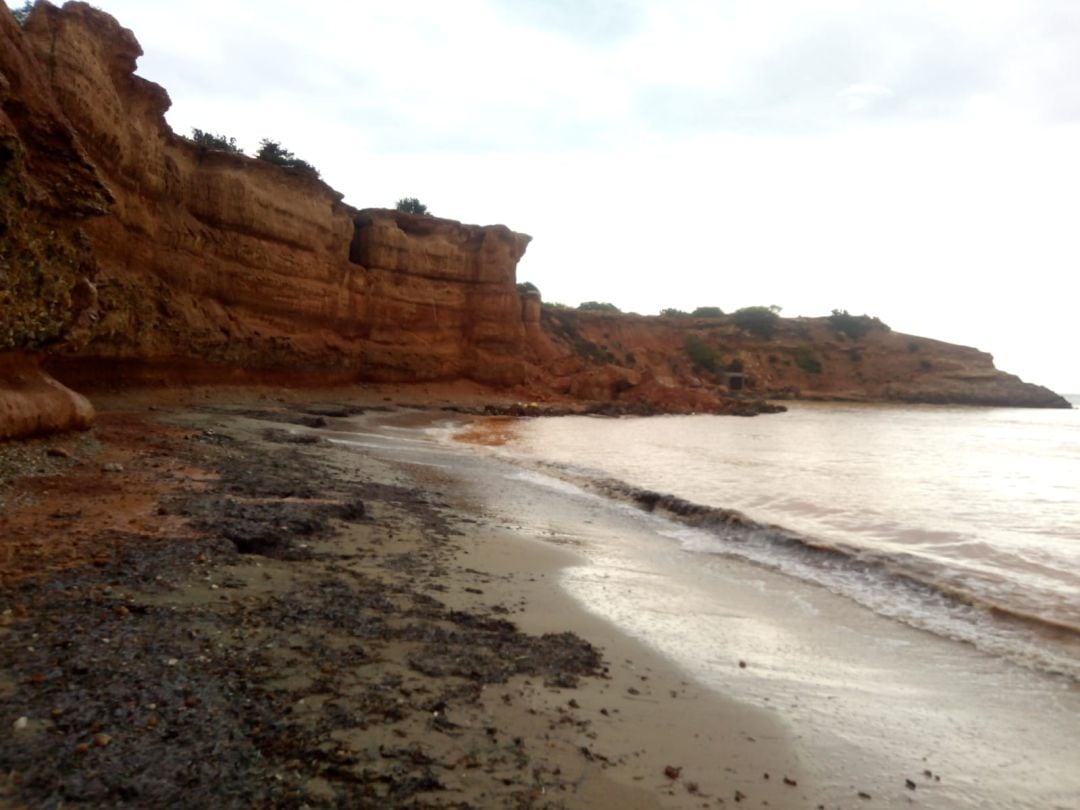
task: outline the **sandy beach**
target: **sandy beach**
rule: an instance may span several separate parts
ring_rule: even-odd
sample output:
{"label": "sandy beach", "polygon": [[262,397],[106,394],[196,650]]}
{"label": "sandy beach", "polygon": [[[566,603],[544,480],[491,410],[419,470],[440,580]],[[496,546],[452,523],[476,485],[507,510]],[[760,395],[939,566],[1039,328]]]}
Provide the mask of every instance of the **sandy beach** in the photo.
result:
{"label": "sandy beach", "polygon": [[[6,446],[0,453],[3,477],[0,549],[2,659],[0,663],[0,802],[9,807],[109,806],[318,807],[613,807],[818,806],[785,731],[772,714],[699,686],[659,655],[578,606],[558,585],[559,572],[582,561],[570,544],[540,540],[483,511],[449,465],[418,464],[409,458],[406,428],[432,418],[396,396],[345,401],[339,392],[331,399],[230,398],[160,405],[160,396],[108,401],[94,432]],[[333,441],[340,423],[355,435],[358,418],[381,438],[379,452],[364,452],[365,440]]]}

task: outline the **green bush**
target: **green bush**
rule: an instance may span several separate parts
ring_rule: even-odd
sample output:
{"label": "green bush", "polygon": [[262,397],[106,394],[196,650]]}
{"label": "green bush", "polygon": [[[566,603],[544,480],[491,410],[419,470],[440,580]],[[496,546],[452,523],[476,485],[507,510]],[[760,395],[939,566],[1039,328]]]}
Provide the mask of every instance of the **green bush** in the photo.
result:
{"label": "green bush", "polygon": [[539,295],[539,291],[538,287],[530,282],[527,281],[516,284],[519,294],[535,293]]}
{"label": "green bush", "polygon": [[803,347],[797,349],[794,355],[794,359],[795,365],[804,371],[814,374],[820,374],[824,368],[821,363],[809,348]]}
{"label": "green bush", "polygon": [[557,305],[551,308],[547,307],[542,312],[550,331],[558,338],[566,340],[572,347],[575,354],[596,363],[615,363],[617,360],[611,352],[589,340],[580,333],[577,324],[577,315],[568,308]]}
{"label": "green bush", "polygon": [[695,335],[688,335],[685,342],[685,349],[690,359],[695,367],[714,373],[719,370],[721,364],[715,350]]}
{"label": "green bush", "polygon": [[260,143],[260,148],[256,154],[258,159],[289,169],[295,170],[319,178],[319,172],[314,166],[296,157],[293,152],[282,147],[280,143],[269,139],[263,139]]}
{"label": "green bush", "polygon": [[419,199],[414,197],[400,198],[394,206],[397,211],[413,214],[422,215],[431,215],[426,205],[419,201]]}
{"label": "green bush", "polygon": [[11,10],[12,14],[17,22],[20,26],[24,25],[34,6],[34,0],[27,0],[20,8]]}
{"label": "green bush", "polygon": [[236,154],[243,154],[243,150],[237,146],[235,138],[225,136],[203,131],[197,128],[192,128],[191,140],[200,146],[210,149],[214,149],[228,152]]}
{"label": "green bush", "polygon": [[754,306],[742,308],[734,312],[734,321],[738,327],[755,335],[762,338],[771,338],[774,334],[779,321],[779,315],[780,307],[774,306]]}
{"label": "green bush", "polygon": [[713,306],[704,306],[696,308],[691,314],[695,317],[706,318],[712,318],[721,317],[725,314],[721,308]]}
{"label": "green bush", "polygon": [[688,317],[690,313],[674,308],[665,308],[660,311],[660,316],[667,317]]}
{"label": "green bush", "polygon": [[890,331],[889,327],[878,318],[866,315],[856,316],[852,315],[846,310],[840,310],[834,309],[827,319],[834,330],[853,339],[858,339],[875,329],[886,331]]}
{"label": "green bush", "polygon": [[613,304],[606,302],[589,301],[578,304],[578,310],[585,311],[609,312],[618,313],[621,311]]}

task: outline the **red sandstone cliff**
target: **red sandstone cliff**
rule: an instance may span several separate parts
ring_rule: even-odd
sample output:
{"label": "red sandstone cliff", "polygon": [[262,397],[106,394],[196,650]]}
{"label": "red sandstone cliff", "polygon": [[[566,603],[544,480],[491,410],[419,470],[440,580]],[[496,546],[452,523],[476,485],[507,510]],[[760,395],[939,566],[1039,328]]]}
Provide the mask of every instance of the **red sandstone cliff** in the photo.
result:
{"label": "red sandstone cliff", "polygon": [[996,369],[990,355],[975,349],[873,327],[856,338],[834,328],[828,318],[778,319],[774,333],[765,339],[739,327],[732,316],[714,318],[656,317],[544,309],[545,334],[554,336],[560,358],[547,365],[554,372],[549,381],[554,388],[572,393],[585,386],[591,399],[633,399],[644,384],[654,389],[667,389],[675,399],[682,390],[713,392],[735,386],[745,394],[776,398],[790,398],[1067,408],[1070,404],[1052,391]]}
{"label": "red sandstone cliff", "polygon": [[6,34],[37,63],[27,71],[49,76],[58,120],[67,125],[116,200],[109,213],[83,226],[97,262],[97,297],[50,359],[50,367],[71,384],[82,386],[132,382],[272,379],[295,383],[466,378],[506,386],[523,379],[523,329],[514,271],[529,239],[500,226],[485,228],[389,211],[357,211],[341,203],[341,194],[309,175],[242,156],[202,148],[172,133],[163,117],[170,103],[166,90],[133,74],[140,48],[132,33],[107,15],[81,3],[68,3],[62,10],[42,4],[20,34],[7,20]]}
{"label": "red sandstone cliff", "polygon": [[[813,322],[788,323],[774,344],[755,343],[725,323],[670,323],[669,319],[550,314],[534,295],[518,295],[514,274],[530,238],[501,226],[483,227],[377,209],[358,211],[343,204],[341,195],[311,175],[199,146],[173,133],[163,117],[170,103],[166,90],[134,74],[140,47],[132,33],[86,3],[70,2],[61,9],[40,2],[22,29],[0,8],[0,356],[0,423],[4,413],[28,413],[26,392],[33,379],[37,408],[51,401],[52,417],[37,421],[8,417],[0,436],[87,422],[85,402],[39,375],[38,358],[65,383],[85,388],[150,382],[278,381],[292,384],[373,381],[471,380],[519,392],[519,396],[614,400],[630,406],[680,410],[732,410],[725,377],[693,368],[684,349],[690,332],[746,367],[746,390],[761,394],[799,389],[804,395],[1048,405],[1042,392],[996,371],[986,354],[925,340],[912,353],[903,336],[878,335],[853,351]],[[790,361],[809,346],[821,356],[822,372],[808,377]]]}

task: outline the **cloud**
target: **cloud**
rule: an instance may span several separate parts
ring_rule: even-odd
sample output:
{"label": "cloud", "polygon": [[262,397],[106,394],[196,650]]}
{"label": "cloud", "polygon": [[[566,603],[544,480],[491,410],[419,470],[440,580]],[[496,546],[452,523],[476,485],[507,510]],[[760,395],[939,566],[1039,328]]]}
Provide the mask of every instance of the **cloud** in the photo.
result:
{"label": "cloud", "polygon": [[886,101],[895,94],[887,87],[869,82],[860,82],[844,88],[838,95],[839,99],[846,110],[850,112],[865,112]]}
{"label": "cloud", "polygon": [[605,46],[624,40],[636,32],[644,22],[643,3],[632,0],[492,0],[491,5],[499,15],[516,26],[546,31],[584,43]]}

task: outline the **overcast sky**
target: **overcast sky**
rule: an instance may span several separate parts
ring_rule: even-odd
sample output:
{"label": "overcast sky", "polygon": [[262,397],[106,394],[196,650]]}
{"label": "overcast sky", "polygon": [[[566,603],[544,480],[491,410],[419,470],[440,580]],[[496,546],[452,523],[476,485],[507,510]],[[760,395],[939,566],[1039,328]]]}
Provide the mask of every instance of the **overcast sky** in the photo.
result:
{"label": "overcast sky", "polygon": [[504,223],[535,238],[518,271],[552,301],[605,300],[646,315],[665,307],[781,305],[785,315],[825,315],[835,307],[877,315],[897,330],[976,346],[994,354],[999,367],[1061,391],[1080,392],[1080,342],[1074,322],[1080,237],[1080,1],[1068,0],[414,0],[407,2],[258,0],[97,0],[137,36],[145,51],[139,74],[166,86],[174,102],[168,120],[180,134],[195,127],[232,136],[251,154],[262,137],[271,137],[310,162],[356,207],[391,206],[401,196],[417,196],[437,215],[479,224]]}

